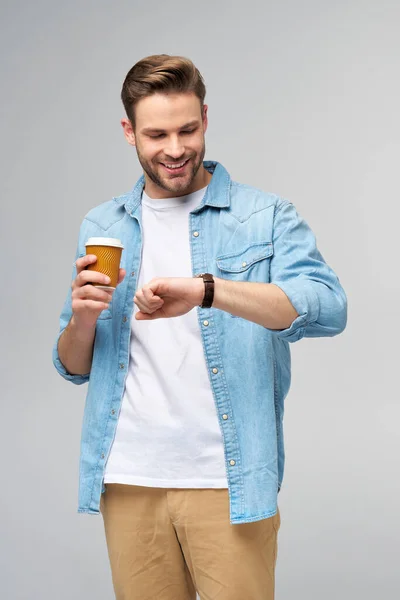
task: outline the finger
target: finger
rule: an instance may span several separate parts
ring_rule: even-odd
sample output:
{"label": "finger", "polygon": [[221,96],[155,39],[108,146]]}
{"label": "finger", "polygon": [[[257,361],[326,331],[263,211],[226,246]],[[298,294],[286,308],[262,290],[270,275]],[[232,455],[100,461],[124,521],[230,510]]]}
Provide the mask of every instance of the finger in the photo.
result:
{"label": "finger", "polygon": [[140,310],[144,312],[147,312],[148,309],[144,303],[141,299],[139,299],[137,295],[135,295],[134,300],[134,302],[139,309]]}
{"label": "finger", "polygon": [[146,302],[149,303],[154,299],[154,295],[152,291],[149,288],[143,287],[142,290],[143,295]]}
{"label": "finger", "polygon": [[135,296],[133,300],[138,307],[144,312],[151,314],[163,306],[164,300],[157,296],[153,296],[150,298],[148,298],[148,292],[145,288],[141,288],[141,289],[137,291]]}
{"label": "finger", "polygon": [[78,274],[83,270],[90,264],[94,264],[97,260],[97,256],[96,256],[92,254],[89,254],[79,258],[75,261],[75,265],[77,270],[77,274]]}
{"label": "finger", "polygon": [[85,285],[88,283],[96,283],[102,285],[108,285],[110,282],[110,278],[107,276],[97,271],[87,270],[81,270],[77,276],[75,280],[76,285],[80,287]]}
{"label": "finger", "polygon": [[153,296],[153,295],[152,291],[148,288],[143,287],[142,290],[141,290],[145,300],[148,302]]}
{"label": "finger", "polygon": [[88,299],[107,303],[111,302],[112,298],[112,291],[100,289],[95,286],[90,285],[76,288],[72,294],[73,299]]}
{"label": "finger", "polygon": [[150,314],[140,311],[135,314],[135,319],[144,321],[147,320],[153,320],[157,318],[158,317],[154,314]]}
{"label": "finger", "polygon": [[119,275],[117,285],[118,285],[122,282],[126,275],[126,270],[121,268],[119,270]]}
{"label": "finger", "polygon": [[141,312],[147,314],[151,314],[155,312],[161,308],[161,306],[155,306],[149,307],[148,304],[139,299],[135,296],[134,301],[135,303],[138,307]]}
{"label": "finger", "polygon": [[142,290],[144,297],[146,301],[147,302],[152,305],[152,308],[155,304],[155,303],[159,304],[161,300],[162,304],[164,302],[163,301],[159,296],[155,295],[151,289],[149,288],[143,287]]}
{"label": "finger", "polygon": [[139,307],[138,305],[138,307],[142,313],[150,315],[152,315],[158,311],[162,307],[160,306],[150,308],[146,307]]}
{"label": "finger", "polygon": [[79,299],[73,302],[72,307],[73,311],[76,312],[82,309],[97,311],[105,310],[109,308],[109,303],[88,299],[83,300]]}

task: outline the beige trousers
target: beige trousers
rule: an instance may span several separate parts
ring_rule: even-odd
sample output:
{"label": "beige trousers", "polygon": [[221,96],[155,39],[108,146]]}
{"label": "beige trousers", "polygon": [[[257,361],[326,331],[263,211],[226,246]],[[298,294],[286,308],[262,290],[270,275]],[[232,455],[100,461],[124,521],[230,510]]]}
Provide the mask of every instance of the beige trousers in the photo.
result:
{"label": "beige trousers", "polygon": [[119,484],[106,484],[106,492],[102,494],[100,508],[103,518],[116,600],[195,600],[197,591],[202,600],[274,600],[274,575],[277,556],[277,537],[280,524],[280,514],[254,523],[231,525],[229,521],[229,498],[227,489],[168,489],[143,487]]}

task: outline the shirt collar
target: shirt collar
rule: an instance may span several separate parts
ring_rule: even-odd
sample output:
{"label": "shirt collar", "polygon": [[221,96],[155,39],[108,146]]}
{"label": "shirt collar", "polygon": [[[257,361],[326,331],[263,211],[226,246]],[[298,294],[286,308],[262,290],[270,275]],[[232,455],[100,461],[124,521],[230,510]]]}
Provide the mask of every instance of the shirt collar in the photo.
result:
{"label": "shirt collar", "polygon": [[[200,211],[206,205],[221,208],[226,208],[230,206],[230,187],[231,179],[229,174],[223,166],[218,161],[204,161],[203,165],[212,175],[212,179],[208,185],[207,190],[203,198],[201,203],[194,212]],[[144,175],[142,175],[131,192],[126,195],[126,200],[124,204],[126,211],[133,217],[139,208],[145,183]]]}

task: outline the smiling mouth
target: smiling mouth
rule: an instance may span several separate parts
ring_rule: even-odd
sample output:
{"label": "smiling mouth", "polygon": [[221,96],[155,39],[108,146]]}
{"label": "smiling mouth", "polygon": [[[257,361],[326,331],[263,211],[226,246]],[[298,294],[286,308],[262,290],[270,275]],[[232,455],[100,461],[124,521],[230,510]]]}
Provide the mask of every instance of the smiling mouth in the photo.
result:
{"label": "smiling mouth", "polygon": [[179,174],[183,172],[190,159],[187,159],[187,160],[179,162],[180,163],[161,163],[167,172],[175,174]]}

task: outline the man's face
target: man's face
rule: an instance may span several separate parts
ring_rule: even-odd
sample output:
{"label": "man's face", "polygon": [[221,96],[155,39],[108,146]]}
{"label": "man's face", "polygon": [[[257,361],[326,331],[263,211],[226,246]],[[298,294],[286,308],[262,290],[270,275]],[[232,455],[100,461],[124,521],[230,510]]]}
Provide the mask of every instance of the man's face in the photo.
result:
{"label": "man's face", "polygon": [[205,142],[204,135],[207,128],[207,108],[205,104],[202,115],[199,98],[193,93],[175,93],[173,94],[155,94],[139,101],[135,108],[135,130],[133,131],[129,120],[123,118],[122,123],[127,141],[136,147],[139,161],[146,175],[146,191],[153,198],[164,198],[185,195],[208,184],[202,162],[205,155]]}

